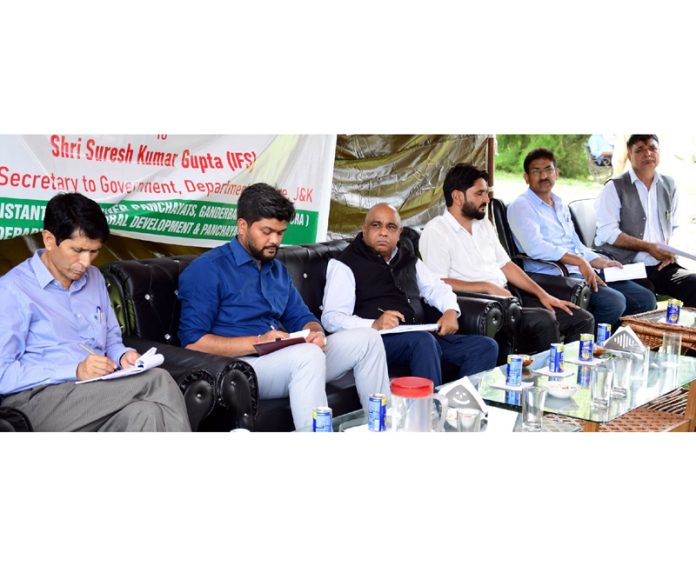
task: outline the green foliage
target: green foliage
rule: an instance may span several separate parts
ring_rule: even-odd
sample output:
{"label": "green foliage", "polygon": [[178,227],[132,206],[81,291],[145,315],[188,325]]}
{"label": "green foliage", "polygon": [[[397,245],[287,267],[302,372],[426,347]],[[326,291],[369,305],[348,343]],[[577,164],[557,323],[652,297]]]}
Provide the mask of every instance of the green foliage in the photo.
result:
{"label": "green foliage", "polygon": [[505,171],[519,175],[523,174],[523,165],[524,159],[528,152],[539,147],[544,147],[550,149],[556,157],[557,166],[560,170],[562,177],[586,180],[589,174],[587,154],[585,148],[589,134],[556,135],[551,134],[537,134],[533,135],[496,135],[498,152],[495,159],[496,170]]}

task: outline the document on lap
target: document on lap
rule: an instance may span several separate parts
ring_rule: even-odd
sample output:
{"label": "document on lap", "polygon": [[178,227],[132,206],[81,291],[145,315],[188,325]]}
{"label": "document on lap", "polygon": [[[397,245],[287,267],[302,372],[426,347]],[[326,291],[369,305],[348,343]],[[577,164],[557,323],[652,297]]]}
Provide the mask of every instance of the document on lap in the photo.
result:
{"label": "document on lap", "polygon": [[401,325],[399,325],[390,329],[379,330],[379,334],[384,334],[399,333],[420,331],[427,332],[433,332],[437,331],[439,327],[437,323],[430,324]]}
{"label": "document on lap", "polygon": [[647,278],[647,275],[644,263],[640,262],[636,263],[623,265],[623,268],[615,267],[604,268],[605,282],[613,282],[626,280],[641,279]]}
{"label": "document on lap", "polygon": [[158,354],[156,348],[153,347],[138,358],[132,367],[122,369],[106,375],[76,382],[78,384],[102,380],[109,380],[138,374],[159,366],[164,362],[164,357],[162,354]]}
{"label": "document on lap", "polygon": [[311,334],[309,329],[294,332],[289,334],[288,338],[284,339],[278,339],[271,341],[254,344],[254,347],[258,355],[265,355],[290,346],[306,342],[306,338]]}

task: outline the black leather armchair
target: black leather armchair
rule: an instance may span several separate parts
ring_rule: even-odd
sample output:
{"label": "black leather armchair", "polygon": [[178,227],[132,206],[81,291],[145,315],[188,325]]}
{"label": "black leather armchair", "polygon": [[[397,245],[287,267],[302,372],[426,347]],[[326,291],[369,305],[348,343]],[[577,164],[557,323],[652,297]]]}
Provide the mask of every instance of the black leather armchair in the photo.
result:
{"label": "black leather armchair", "polygon": [[135,260],[116,261],[102,268],[115,312],[120,322],[125,344],[143,351],[154,345],[165,357],[164,368],[170,372],[183,391],[193,430],[229,430],[235,428],[254,429],[254,415],[258,408],[258,390],[256,376],[250,365],[240,360],[188,350],[180,347],[177,335],[180,309],[177,293],[179,275],[195,256],[180,256]]}
{"label": "black leather armchair", "polygon": [[550,294],[559,298],[573,302],[582,308],[587,309],[592,291],[585,281],[568,277],[568,271],[562,263],[542,260],[533,259],[519,251],[515,243],[507,218],[505,203],[498,199],[491,199],[489,206],[500,242],[512,260],[522,268],[525,260],[542,263],[553,266],[559,272],[557,276],[553,275],[534,273],[528,273],[529,277]]}

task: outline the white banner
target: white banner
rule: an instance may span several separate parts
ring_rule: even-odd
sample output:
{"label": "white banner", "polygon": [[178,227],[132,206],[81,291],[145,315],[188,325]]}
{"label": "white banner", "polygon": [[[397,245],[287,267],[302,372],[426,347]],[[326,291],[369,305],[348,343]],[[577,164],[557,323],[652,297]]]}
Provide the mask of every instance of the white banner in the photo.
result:
{"label": "white banner", "polygon": [[46,136],[0,136],[0,239],[7,239],[41,230],[45,203],[59,192],[79,192],[99,203],[103,208],[113,233],[123,236],[175,244],[215,247],[229,241],[236,233],[236,202],[242,190],[253,183],[264,182],[277,187],[295,204],[297,215],[287,230],[284,244],[312,243],[326,239],[336,140],[336,136],[310,135],[189,136],[71,135],[54,134]]}

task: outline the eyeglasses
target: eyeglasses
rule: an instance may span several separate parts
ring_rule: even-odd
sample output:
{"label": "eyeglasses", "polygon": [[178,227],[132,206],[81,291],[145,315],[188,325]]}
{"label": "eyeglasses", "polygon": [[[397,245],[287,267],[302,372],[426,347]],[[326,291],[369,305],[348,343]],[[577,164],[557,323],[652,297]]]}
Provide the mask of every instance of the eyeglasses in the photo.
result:
{"label": "eyeglasses", "polygon": [[536,168],[530,169],[530,175],[533,176],[538,176],[542,174],[540,173],[545,173],[546,175],[550,175],[555,172],[555,167],[553,166],[547,166],[546,168],[540,169]]}

